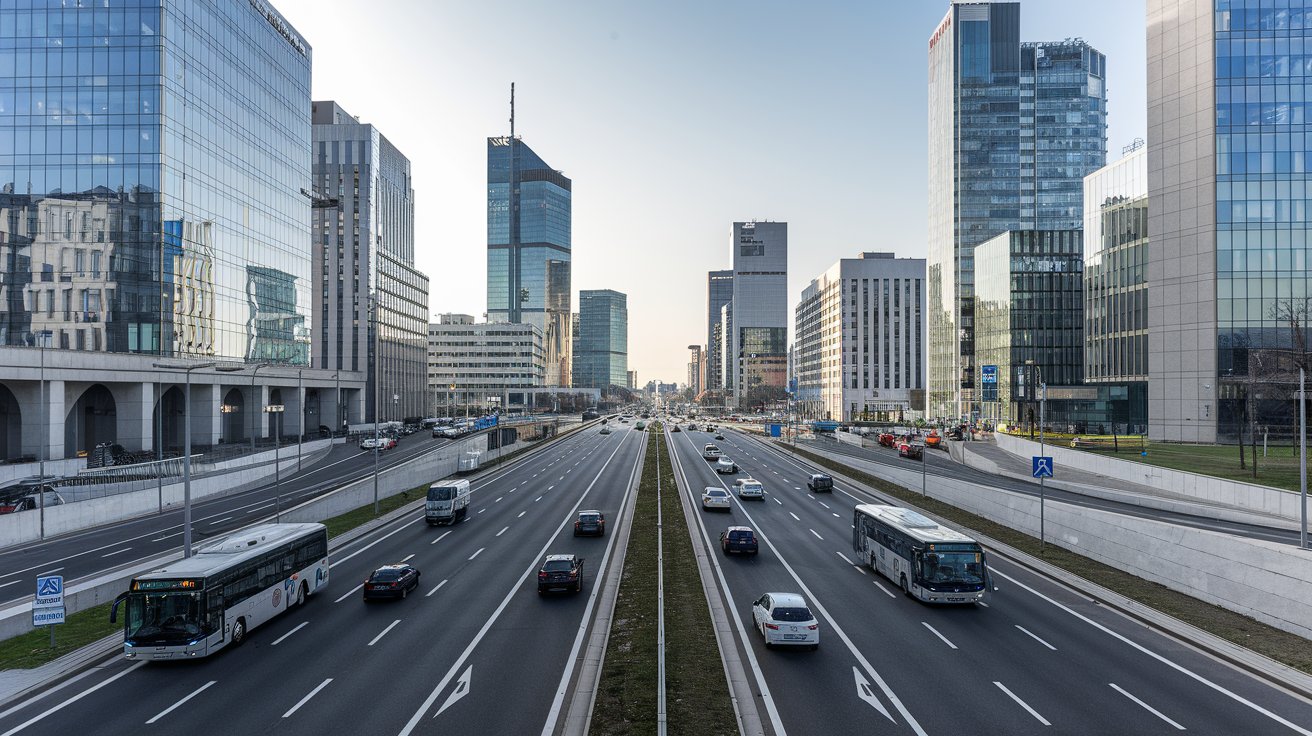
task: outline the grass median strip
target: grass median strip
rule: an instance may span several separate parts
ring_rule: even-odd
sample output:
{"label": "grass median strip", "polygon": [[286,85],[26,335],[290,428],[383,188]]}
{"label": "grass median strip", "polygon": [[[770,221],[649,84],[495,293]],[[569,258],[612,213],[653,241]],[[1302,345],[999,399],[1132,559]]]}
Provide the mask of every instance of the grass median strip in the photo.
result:
{"label": "grass median strip", "polygon": [[1308,673],[1312,673],[1312,649],[1303,638],[1128,573],[1050,543],[1041,549],[1038,538],[1023,533],[880,478],[875,477],[843,463],[800,448],[776,443],[783,449],[794,452],[815,464],[844,474],[884,493],[986,535],[1083,578],[1269,658]]}
{"label": "grass median strip", "polygon": [[659,443],[664,556],[667,714],[669,734],[737,734],[736,721],[707,605],[680,505],[680,498],[659,424],[650,431],[621,582],[591,723],[591,733],[603,736],[656,733],[658,675],[657,670],[657,455]]}

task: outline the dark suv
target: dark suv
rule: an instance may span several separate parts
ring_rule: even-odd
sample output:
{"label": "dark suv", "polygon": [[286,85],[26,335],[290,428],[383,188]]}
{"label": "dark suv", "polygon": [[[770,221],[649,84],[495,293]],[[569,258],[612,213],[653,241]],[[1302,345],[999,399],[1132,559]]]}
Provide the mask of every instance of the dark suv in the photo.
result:
{"label": "dark suv", "polygon": [[582,592],[582,571],[585,560],[572,554],[547,555],[538,574],[538,593],[541,595],[551,591],[561,590],[576,592]]}
{"label": "dark suv", "polygon": [[579,512],[578,517],[574,525],[574,536],[604,536],[605,532],[605,518],[601,511],[593,510],[584,510]]}
{"label": "dark suv", "polygon": [[729,554],[734,552],[756,554],[758,553],[758,540],[752,529],[745,526],[730,526],[720,534],[720,541],[723,553]]}
{"label": "dark suv", "polygon": [[811,475],[807,483],[807,488],[816,493],[833,491],[833,481],[832,477],[826,474],[817,473]]}

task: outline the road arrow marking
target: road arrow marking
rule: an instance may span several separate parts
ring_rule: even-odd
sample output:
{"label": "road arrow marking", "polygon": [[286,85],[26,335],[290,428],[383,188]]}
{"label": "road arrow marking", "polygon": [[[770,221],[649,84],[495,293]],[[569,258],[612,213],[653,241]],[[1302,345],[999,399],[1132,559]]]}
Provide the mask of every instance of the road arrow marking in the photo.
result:
{"label": "road arrow marking", "polygon": [[890,714],[880,702],[871,689],[869,682],[858,669],[854,665],[853,670],[858,697],[875,708],[891,722],[897,723]]}
{"label": "road arrow marking", "polygon": [[442,706],[438,710],[433,717],[435,718],[463,697],[468,694],[470,687],[470,681],[472,670],[471,664],[460,676],[458,681],[454,689]]}

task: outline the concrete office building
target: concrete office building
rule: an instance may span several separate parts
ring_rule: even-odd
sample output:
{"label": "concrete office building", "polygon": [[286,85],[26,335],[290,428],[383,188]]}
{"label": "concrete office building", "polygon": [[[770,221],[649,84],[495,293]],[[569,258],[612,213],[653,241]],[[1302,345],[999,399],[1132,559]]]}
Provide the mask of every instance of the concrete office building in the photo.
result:
{"label": "concrete office building", "polygon": [[1147,171],[1147,150],[1141,144],[1119,160],[1085,177],[1084,270],[1084,382],[1109,387],[1115,408],[1125,408],[1107,417],[1107,428],[1124,433],[1146,433],[1148,368],[1152,359],[1148,347],[1148,295],[1147,266],[1149,254],[1148,224],[1149,210]]}
{"label": "concrete office building", "polygon": [[571,242],[572,180],[551,167],[519,138],[492,137],[487,140],[488,190],[487,321],[533,324],[542,332],[546,357],[546,385],[570,386],[572,338]]}
{"label": "concrete office building", "polygon": [[[358,415],[359,375],[308,371],[313,331],[310,176],[310,47],[297,31],[266,3],[160,0],[123,5],[68,4],[55,11],[31,3],[4,5],[0,49],[0,119],[0,277],[0,416],[0,447],[5,457],[71,458],[106,441],[134,450],[182,449],[183,417],[190,415],[195,448],[312,430]],[[169,366],[219,365],[192,371],[191,406],[183,407],[183,372],[153,367],[161,358]],[[276,366],[256,374],[249,366]]]}
{"label": "concrete office building", "polygon": [[442,314],[437,322],[428,326],[428,415],[445,415],[462,413],[475,407],[479,410],[491,408],[499,404],[506,409],[508,400],[489,401],[489,397],[504,397],[506,393],[542,387],[545,374],[545,357],[541,330],[532,324],[501,323],[476,323],[472,315]]}
{"label": "concrete office building", "polygon": [[313,361],[317,368],[366,372],[368,382],[365,394],[365,420],[373,421],[375,396],[381,401],[378,420],[389,421],[425,416],[428,408],[427,374],[428,278],[414,267],[414,200],[410,161],[373,125],[361,122],[334,101],[317,101],[312,104],[313,140],[313,184],[322,201],[313,212],[314,278],[317,311]]}
{"label": "concrete office building", "polygon": [[724,342],[726,406],[752,408],[784,399],[786,386],[788,335],[787,267],[788,261],[787,222],[733,222],[732,238],[733,288],[732,313],[725,322],[727,328]]}
{"label": "concrete office building", "polygon": [[913,410],[924,410],[926,338],[924,316],[926,297],[924,259],[894,258],[894,254],[867,252],[857,258],[841,259],[804,289],[795,310],[797,410],[802,418],[844,421],[901,421]]}
{"label": "concrete office building", "polygon": [[731,302],[733,297],[733,270],[717,270],[708,272],[707,287],[707,337],[706,346],[708,354],[707,375],[707,384],[703,389],[709,391],[721,391],[724,385],[723,378],[724,369],[723,352],[720,341],[722,331],[721,320],[722,308]]}
{"label": "concrete office building", "polygon": [[611,290],[581,290],[580,295],[577,329],[574,334],[573,367],[572,386],[605,390],[611,386],[623,386],[627,381],[628,316],[626,294]]}
{"label": "concrete office building", "polygon": [[704,391],[706,384],[707,352],[701,345],[689,345],[690,357],[687,382],[692,391],[694,399]]}
{"label": "concrete office building", "polygon": [[637,370],[629,370],[627,373],[627,388],[634,390],[638,390],[638,385]]}
{"label": "concrete office building", "polygon": [[929,39],[929,148],[928,299],[930,346],[929,369],[930,411],[933,416],[963,417],[978,409],[975,336],[975,245],[1009,230],[1071,229],[1082,227],[1082,177],[1106,164],[1106,59],[1082,40],[1022,43],[1019,36],[1020,4],[1012,2],[986,3],[955,2]]}
{"label": "concrete office building", "polygon": [[1305,83],[1300,52],[1309,42],[1312,26],[1302,22],[1303,4],[1284,5],[1230,0],[1150,0],[1147,4],[1149,241],[1148,271],[1149,435],[1155,440],[1201,442],[1246,440],[1255,425],[1284,440],[1297,431],[1297,363],[1307,344],[1306,297],[1312,293],[1308,261],[1309,231]]}

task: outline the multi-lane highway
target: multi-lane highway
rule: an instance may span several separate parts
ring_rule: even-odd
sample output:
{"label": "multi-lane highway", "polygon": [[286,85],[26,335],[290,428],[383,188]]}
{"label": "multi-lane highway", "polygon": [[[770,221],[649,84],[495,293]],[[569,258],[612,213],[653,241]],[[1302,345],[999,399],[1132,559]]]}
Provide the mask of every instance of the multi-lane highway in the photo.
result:
{"label": "multi-lane highway", "polygon": [[[37,575],[60,574],[69,582],[128,564],[182,549],[182,511],[180,507],[157,514],[110,524],[38,542],[0,550],[0,607],[22,598],[31,598]],[[373,474],[373,451],[360,450],[355,443],[334,445],[326,457],[296,473],[243,492],[200,501],[193,505],[193,537],[196,542],[265,519],[273,519],[277,507],[285,508]],[[395,448],[379,453],[379,468],[384,469],[438,450],[451,442],[444,439],[432,439],[427,431],[401,438]]]}
{"label": "multi-lane highway", "polygon": [[[760,693],[761,717],[776,734],[849,733],[983,734],[1143,734],[1188,732],[1210,734],[1312,734],[1312,705],[1125,618],[992,552],[990,560],[999,589],[980,607],[931,607],[902,595],[895,585],[855,560],[851,544],[853,507],[877,499],[840,483],[834,494],[809,494],[805,481],[813,469],[758,441],[730,431],[718,445],[767,490],[763,501],[734,501],[730,513],[699,511],[702,539],[717,567],[717,584],[733,614],[738,646]],[[801,592],[820,621],[821,645],[817,652],[767,650],[752,627],[751,603],[765,592]],[[704,432],[669,433],[689,502],[699,507],[703,487],[731,487],[733,476],[717,476],[700,454],[703,443],[714,440]],[[730,523],[751,526],[761,539],[759,555],[726,558],[713,540]]]}
{"label": "multi-lane highway", "polygon": [[[0,712],[0,735],[90,732],[133,735],[155,730],[196,734],[457,733],[470,734],[549,733],[562,718],[560,710],[594,603],[598,576],[614,550],[612,532],[629,509],[645,435],[619,426],[610,436],[590,429],[475,482],[467,520],[453,527],[428,527],[419,509],[331,552],[331,585],[304,605],[255,630],[242,645],[202,660],[145,664],[116,660],[36,699]],[[358,585],[379,564],[406,560],[422,571],[419,590],[404,601],[363,603]],[[573,552],[588,558],[582,595],[536,595],[536,570],[545,553]],[[603,538],[573,538],[571,525],[579,509],[602,509],[611,523]]]}

